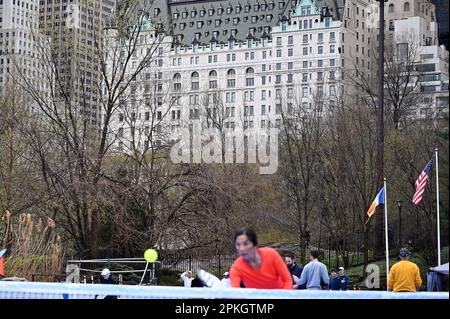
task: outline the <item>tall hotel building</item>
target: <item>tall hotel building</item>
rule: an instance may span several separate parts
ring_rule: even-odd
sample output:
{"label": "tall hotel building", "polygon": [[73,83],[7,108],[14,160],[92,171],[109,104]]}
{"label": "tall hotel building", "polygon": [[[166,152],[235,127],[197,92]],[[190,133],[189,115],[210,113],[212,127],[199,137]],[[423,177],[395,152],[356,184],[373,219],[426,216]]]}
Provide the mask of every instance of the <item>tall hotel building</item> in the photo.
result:
{"label": "tall hotel building", "polygon": [[48,49],[48,40],[37,31],[38,26],[39,10],[38,12],[39,0],[0,0],[0,95],[2,95],[8,83],[12,83],[12,79],[19,80],[25,80],[34,86],[34,89],[44,92],[48,92],[50,83],[40,80],[45,78],[40,56],[41,51]]}
{"label": "tall hotel building", "polygon": [[[138,80],[132,84],[126,98],[121,101],[121,110],[116,116],[112,124],[112,131],[117,133],[116,146],[128,148],[147,149],[149,136],[159,144],[166,135],[160,132],[165,129],[171,132],[196,120],[221,118],[224,130],[233,130],[238,127],[262,133],[268,128],[281,126],[282,113],[309,112],[318,107],[325,112],[333,109],[341,94],[350,95],[349,87],[342,86],[344,78],[354,77],[355,69],[371,78],[375,68],[373,49],[374,41],[372,31],[366,23],[370,1],[309,0],[295,1],[185,1],[155,2],[147,17],[140,20],[146,27],[142,36],[146,38],[134,58],[137,65],[140,60],[140,52],[145,52],[146,42],[156,38],[155,23],[166,21],[166,33],[159,49],[159,56],[153,67],[143,72]],[[166,20],[160,16],[161,12],[168,12]],[[156,132],[149,134],[156,122]],[[108,34],[114,34],[114,30],[108,29]],[[169,134],[171,140],[175,134]],[[160,8],[158,4],[167,5]]]}

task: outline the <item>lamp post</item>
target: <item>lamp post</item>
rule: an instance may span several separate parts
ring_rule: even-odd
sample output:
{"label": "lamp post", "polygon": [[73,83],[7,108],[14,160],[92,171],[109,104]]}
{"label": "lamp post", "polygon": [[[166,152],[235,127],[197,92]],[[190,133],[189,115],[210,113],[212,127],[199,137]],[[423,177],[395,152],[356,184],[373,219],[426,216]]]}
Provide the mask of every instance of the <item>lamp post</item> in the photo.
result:
{"label": "lamp post", "polygon": [[[384,3],[388,0],[377,0],[379,3],[379,36],[378,59],[378,92],[377,103],[378,101],[377,110],[377,152],[376,161],[377,181],[377,185],[381,186],[383,184],[384,176],[384,32],[385,25],[384,22]],[[383,240],[384,217],[382,213],[382,208],[378,207],[379,213],[375,215],[375,233],[374,256],[378,258],[382,257],[384,253],[383,246],[384,245]]]}
{"label": "lamp post", "polygon": [[402,227],[401,210],[402,205],[402,201],[400,200],[397,201],[399,211],[398,220],[398,228],[399,244],[399,248],[402,248],[402,230],[401,232]]}

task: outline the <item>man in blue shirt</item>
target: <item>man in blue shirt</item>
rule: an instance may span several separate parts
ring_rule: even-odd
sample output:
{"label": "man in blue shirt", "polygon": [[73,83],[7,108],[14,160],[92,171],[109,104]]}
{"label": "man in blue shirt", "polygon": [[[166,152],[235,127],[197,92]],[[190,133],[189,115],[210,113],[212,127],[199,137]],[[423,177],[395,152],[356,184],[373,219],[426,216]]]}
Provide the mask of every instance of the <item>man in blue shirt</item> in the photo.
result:
{"label": "man in blue shirt", "polygon": [[330,291],[331,290],[339,290],[340,286],[339,276],[338,278],[337,274],[337,270],[336,269],[332,269],[329,286]]}
{"label": "man in blue shirt", "polygon": [[349,277],[345,275],[345,271],[344,267],[339,267],[339,290],[347,290],[347,286],[349,283]]}
{"label": "man in blue shirt", "polygon": [[322,263],[318,261],[319,251],[311,251],[310,262],[305,266],[303,270],[298,284],[301,286],[306,284],[306,289],[310,289],[321,290],[324,286],[328,286],[329,282],[329,278],[326,266]]}

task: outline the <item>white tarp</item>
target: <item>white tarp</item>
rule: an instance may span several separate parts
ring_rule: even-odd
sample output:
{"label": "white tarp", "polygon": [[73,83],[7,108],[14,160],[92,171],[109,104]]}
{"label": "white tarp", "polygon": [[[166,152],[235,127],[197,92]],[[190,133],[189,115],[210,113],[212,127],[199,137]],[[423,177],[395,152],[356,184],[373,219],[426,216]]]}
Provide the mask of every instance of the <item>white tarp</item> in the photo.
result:
{"label": "white tarp", "polygon": [[436,272],[448,275],[449,273],[449,263],[447,263],[436,267],[430,268],[430,270]]}

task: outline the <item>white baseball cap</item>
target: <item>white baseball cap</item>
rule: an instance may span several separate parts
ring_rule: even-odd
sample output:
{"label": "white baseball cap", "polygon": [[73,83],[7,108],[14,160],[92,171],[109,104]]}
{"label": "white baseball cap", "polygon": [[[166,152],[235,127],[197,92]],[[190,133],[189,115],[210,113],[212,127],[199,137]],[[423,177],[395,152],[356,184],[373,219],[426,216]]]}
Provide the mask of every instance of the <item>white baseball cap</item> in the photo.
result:
{"label": "white baseball cap", "polygon": [[103,276],[110,275],[110,270],[106,268],[102,270],[101,275]]}

